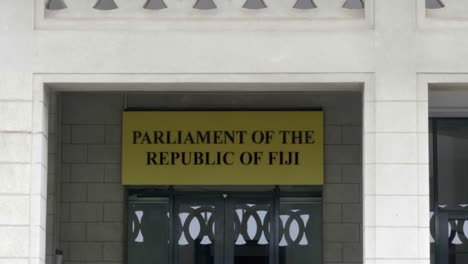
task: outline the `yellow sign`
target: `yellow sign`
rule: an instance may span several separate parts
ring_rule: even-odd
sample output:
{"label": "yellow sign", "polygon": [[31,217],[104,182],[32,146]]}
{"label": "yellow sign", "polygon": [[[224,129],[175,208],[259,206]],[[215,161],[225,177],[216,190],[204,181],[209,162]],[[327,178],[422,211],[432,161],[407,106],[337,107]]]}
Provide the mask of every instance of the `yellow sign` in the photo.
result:
{"label": "yellow sign", "polygon": [[134,111],[123,113],[122,150],[122,184],[127,185],[319,185],[323,184],[324,159],[323,154],[323,113],[319,111],[153,111],[149,112]]}

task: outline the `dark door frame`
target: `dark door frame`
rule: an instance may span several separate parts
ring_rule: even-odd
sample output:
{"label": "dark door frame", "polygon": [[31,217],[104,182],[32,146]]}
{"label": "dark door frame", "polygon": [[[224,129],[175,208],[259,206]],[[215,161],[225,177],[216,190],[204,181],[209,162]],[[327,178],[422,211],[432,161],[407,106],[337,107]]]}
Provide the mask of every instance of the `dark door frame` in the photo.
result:
{"label": "dark door frame", "polygon": [[468,220],[468,208],[443,208],[439,206],[439,194],[438,185],[439,181],[438,160],[438,143],[437,139],[438,131],[438,121],[443,120],[468,120],[468,118],[460,117],[434,117],[430,119],[432,127],[431,129],[432,135],[432,144],[431,163],[433,176],[433,180],[431,190],[432,193],[431,202],[433,206],[434,220],[434,226],[435,256],[435,264],[444,264],[449,263],[450,254],[449,247],[450,240],[449,242],[450,235],[447,228],[452,220]]}
{"label": "dark door frame", "polygon": [[[233,264],[234,234],[233,229],[229,227],[234,223],[225,219],[233,219],[234,210],[230,210],[236,202],[255,203],[271,203],[270,209],[272,213],[270,217],[270,224],[273,232],[270,232],[270,239],[276,243],[269,243],[269,264],[279,264],[280,259],[279,248],[279,241],[280,225],[279,221],[280,209],[280,200],[285,199],[293,199],[299,202],[322,202],[322,196],[321,188],[314,188],[310,189],[306,188],[295,190],[280,190],[279,185],[269,190],[251,190],[253,191],[221,190],[175,190],[171,185],[168,189],[161,190],[145,188],[129,190],[129,195],[141,197],[168,197],[170,215],[177,215],[177,208],[181,202],[196,199],[196,201],[206,201],[217,205],[223,209],[223,213],[218,210],[217,220],[225,223],[222,225],[216,225],[215,236],[216,241],[215,250],[217,252],[221,251],[223,254],[216,256],[214,264]],[[174,221],[169,221],[169,228],[170,235],[169,242],[169,264],[175,264],[177,256],[176,249],[175,225]],[[323,245],[322,234],[320,234],[321,240]]]}

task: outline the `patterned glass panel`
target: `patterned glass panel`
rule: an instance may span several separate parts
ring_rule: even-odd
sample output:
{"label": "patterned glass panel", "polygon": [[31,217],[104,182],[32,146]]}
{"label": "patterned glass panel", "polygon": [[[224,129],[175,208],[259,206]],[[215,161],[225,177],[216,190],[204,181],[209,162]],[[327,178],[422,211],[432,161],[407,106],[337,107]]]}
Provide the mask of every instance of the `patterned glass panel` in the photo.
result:
{"label": "patterned glass panel", "polygon": [[270,260],[270,253],[270,222],[271,208],[270,204],[263,203],[247,203],[249,204],[236,203],[234,206],[234,237],[235,241],[234,246],[234,264],[268,264]]}
{"label": "patterned glass panel", "polygon": [[[441,221],[440,223],[442,226],[446,226],[447,234],[448,236],[447,245],[438,244],[442,247],[448,246],[446,253],[440,253],[441,255],[439,259],[441,259],[447,264],[463,264],[468,263],[468,222],[467,217],[462,218],[464,219],[457,218],[446,221],[445,222]],[[431,212],[430,226],[431,240],[431,263],[436,263],[435,233],[436,228],[435,223],[435,216],[433,212]],[[443,231],[439,229],[439,233]],[[446,213],[440,213],[443,214],[448,214]]]}
{"label": "patterned glass panel", "polygon": [[176,263],[183,264],[210,264],[214,263],[215,239],[215,210],[216,208],[214,204],[193,202],[187,203],[184,202],[179,204],[176,209],[177,217],[175,224],[176,236],[175,234],[176,254]]}
{"label": "patterned glass panel", "polygon": [[167,199],[159,199],[159,201],[129,202],[128,213],[129,228],[128,229],[128,263],[148,264],[161,263],[169,263],[169,213],[168,208],[169,208]]}
{"label": "patterned glass panel", "polygon": [[468,263],[468,220],[449,220],[449,260],[448,264],[464,264]]}
{"label": "patterned glass panel", "polygon": [[312,263],[320,263],[321,257],[321,207],[320,202],[306,201],[301,201],[298,199],[286,199],[281,200],[280,207],[280,223],[279,242],[280,264],[303,264],[304,260],[308,260]]}
{"label": "patterned glass panel", "polygon": [[[449,238],[448,242],[452,245],[464,245],[468,246],[468,220],[450,220],[447,226]],[[435,217],[433,212],[430,212],[430,240],[431,244],[435,244]]]}

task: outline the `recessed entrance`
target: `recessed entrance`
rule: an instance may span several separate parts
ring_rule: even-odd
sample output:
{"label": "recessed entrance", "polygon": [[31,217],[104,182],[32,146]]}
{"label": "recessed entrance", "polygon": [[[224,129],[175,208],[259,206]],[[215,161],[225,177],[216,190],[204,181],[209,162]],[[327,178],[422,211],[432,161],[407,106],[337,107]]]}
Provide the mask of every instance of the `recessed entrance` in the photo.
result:
{"label": "recessed entrance", "polygon": [[170,190],[159,192],[138,191],[130,196],[128,210],[128,254],[129,264],[146,264],[159,262],[179,264],[276,264],[321,263],[322,255],[322,208],[320,191],[302,193],[281,191],[277,189],[272,191],[240,192],[208,191],[204,192],[183,192]]}
{"label": "recessed entrance", "polygon": [[[68,92],[58,93],[57,112],[49,119],[56,129],[50,129],[50,160],[56,163],[56,169],[49,172],[47,255],[52,260],[57,255],[63,256],[64,263],[128,263],[134,255],[152,263],[174,264],[179,263],[246,263],[251,259],[256,263],[304,263],[304,259],[314,258],[320,253],[320,260],[316,263],[362,263],[362,92],[245,92],[241,93],[225,92],[154,92],[142,93],[106,92],[98,93]],[[166,110],[209,109],[256,110],[269,109],[286,110],[321,108],[324,113],[324,178],[323,193],[297,192],[296,186],[285,186],[278,182],[259,190],[257,185],[246,185],[235,190],[226,187],[214,188],[208,184],[189,189],[183,185],[175,186],[172,194],[160,185],[146,185],[138,190],[159,189],[135,198],[133,188],[121,185],[122,113],[127,109],[151,109]],[[132,227],[132,220],[136,227],[156,232],[154,237],[144,235],[145,247],[132,248],[131,236],[139,237]],[[313,211],[312,203],[320,204],[320,224],[312,224],[310,214],[306,225],[298,209]],[[186,243],[197,242],[198,246],[178,245],[184,227],[178,213],[187,214],[194,210],[198,217],[186,216],[184,224],[188,223],[185,239]],[[204,225],[210,211],[200,211],[202,207],[192,207],[214,204],[219,211],[210,212],[215,230],[212,235]],[[138,204],[148,217],[140,223],[138,214],[128,215],[132,204]],[[317,247],[312,243],[314,238],[300,235],[308,228],[319,228],[312,234],[322,234]],[[172,222],[167,212],[175,209]],[[242,210],[242,220],[234,218],[239,218],[237,209]],[[270,204],[271,208],[260,210],[266,204]],[[217,224],[216,215],[224,220]],[[149,227],[145,221],[153,218]],[[279,190],[275,190],[274,184],[279,184]],[[270,222],[265,224],[268,213]],[[245,219],[244,213],[251,216]],[[249,248],[256,249],[253,254]]]}

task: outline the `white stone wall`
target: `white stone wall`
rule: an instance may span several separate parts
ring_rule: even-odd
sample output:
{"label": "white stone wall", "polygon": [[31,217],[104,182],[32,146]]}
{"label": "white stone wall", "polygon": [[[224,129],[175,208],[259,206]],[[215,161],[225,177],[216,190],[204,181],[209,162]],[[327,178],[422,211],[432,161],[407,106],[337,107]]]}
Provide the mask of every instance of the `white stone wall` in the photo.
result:
{"label": "white stone wall", "polygon": [[324,263],[362,263],[362,103],[362,96],[361,92],[317,93],[281,94],[217,94],[213,93],[197,94],[192,93],[178,94],[148,94],[98,93],[66,93],[60,96],[61,106],[61,141],[61,171],[58,175],[61,195],[57,204],[61,216],[58,230],[60,238],[57,243],[47,243],[48,255],[57,248],[63,249],[65,263],[125,263],[126,241],[126,203],[125,188],[120,184],[121,114],[125,106],[132,108],[174,109],[189,108],[291,108],[311,108],[322,107],[325,114],[325,171],[323,227],[324,237]]}
{"label": "white stone wall", "polygon": [[[364,260],[365,264],[412,263],[429,263],[428,153],[427,146],[428,85],[435,83],[468,83],[467,36],[466,5],[446,0],[447,5],[455,4],[459,7],[425,12],[424,0],[366,0],[365,24],[357,24],[350,20],[314,19],[305,21],[262,20],[260,24],[241,21],[213,23],[208,18],[197,24],[193,20],[169,21],[163,25],[150,20],[112,18],[111,26],[106,19],[60,20],[48,23],[43,13],[35,12],[43,9],[43,0],[1,0],[0,6],[0,238],[0,264],[45,263],[46,180],[48,139],[47,123],[49,107],[47,89],[88,90],[161,90],[154,83],[208,82],[215,83],[292,83],[296,82],[345,83],[364,82],[364,183],[364,231]],[[204,87],[193,87],[198,91]]]}

